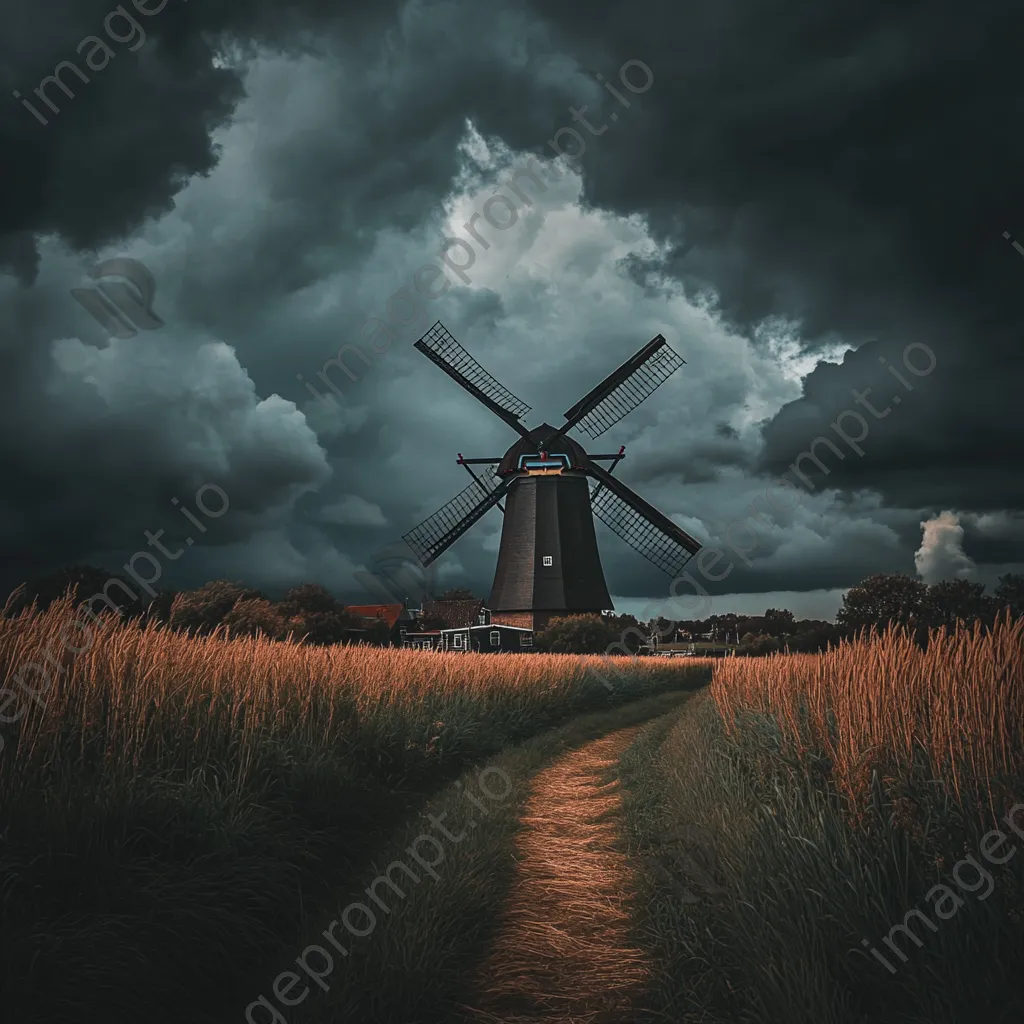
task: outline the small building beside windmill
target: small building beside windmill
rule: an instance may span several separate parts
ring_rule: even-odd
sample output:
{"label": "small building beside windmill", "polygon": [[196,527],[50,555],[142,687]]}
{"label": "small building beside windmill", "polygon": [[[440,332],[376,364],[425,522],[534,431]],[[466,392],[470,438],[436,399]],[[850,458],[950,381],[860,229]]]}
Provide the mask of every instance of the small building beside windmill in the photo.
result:
{"label": "small building beside windmill", "polygon": [[477,598],[428,600],[423,602],[420,623],[427,628],[404,631],[401,645],[411,649],[487,653],[516,653],[533,652],[533,630],[499,623],[492,623],[491,613],[482,600]]}
{"label": "small building beside windmill", "polygon": [[531,653],[533,649],[533,630],[496,623],[490,623],[460,628],[441,630],[443,651],[461,651],[481,653]]}

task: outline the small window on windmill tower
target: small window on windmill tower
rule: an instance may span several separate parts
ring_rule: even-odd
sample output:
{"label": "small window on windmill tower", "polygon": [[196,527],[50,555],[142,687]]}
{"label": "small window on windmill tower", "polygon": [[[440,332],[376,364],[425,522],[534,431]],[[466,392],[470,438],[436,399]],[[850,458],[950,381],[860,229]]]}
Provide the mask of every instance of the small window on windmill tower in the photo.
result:
{"label": "small window on windmill tower", "polygon": [[543,558],[543,566],[548,567],[553,566],[553,556],[545,555]]}

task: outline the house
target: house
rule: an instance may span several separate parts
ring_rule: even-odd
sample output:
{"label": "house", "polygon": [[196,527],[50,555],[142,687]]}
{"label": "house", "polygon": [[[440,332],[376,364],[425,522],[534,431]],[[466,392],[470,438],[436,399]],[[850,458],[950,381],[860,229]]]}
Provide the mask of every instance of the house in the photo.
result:
{"label": "house", "polygon": [[[401,628],[401,645],[407,649],[492,653],[509,653],[532,652],[534,633],[531,629],[492,622],[490,611],[479,598],[425,599],[420,610],[418,627]],[[438,628],[424,628],[435,624]]]}
{"label": "house", "polygon": [[435,621],[445,623],[442,628],[453,629],[479,625],[489,625],[491,621],[490,610],[484,607],[484,600],[477,598],[468,598],[464,599],[444,599],[424,600],[420,614],[424,621]]}
{"label": "house", "polygon": [[388,628],[388,643],[393,646],[401,646],[403,633],[414,627],[415,621],[405,604],[382,604],[380,605],[361,605],[345,606],[345,612],[361,620],[366,628],[370,629],[377,623],[382,623]]}
{"label": "house", "polygon": [[461,651],[487,653],[528,653],[533,651],[534,632],[530,629],[500,624],[485,623],[441,630],[441,649],[448,651]]}

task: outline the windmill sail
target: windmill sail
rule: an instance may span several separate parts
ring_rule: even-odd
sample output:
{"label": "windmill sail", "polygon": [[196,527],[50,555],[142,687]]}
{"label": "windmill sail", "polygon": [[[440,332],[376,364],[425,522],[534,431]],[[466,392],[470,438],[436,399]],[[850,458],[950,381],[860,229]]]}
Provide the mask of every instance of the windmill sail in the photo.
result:
{"label": "windmill sail", "polygon": [[402,537],[424,565],[428,565],[435,560],[489,510],[497,504],[515,481],[515,477],[509,477],[489,491],[476,479],[440,509]]}
{"label": "windmill sail", "polygon": [[532,408],[520,400],[484,369],[453,337],[439,320],[414,346],[470,393],[523,436],[528,436],[526,429],[518,420]]}
{"label": "windmill sail", "polygon": [[603,487],[592,495],[592,509],[596,516],[638,552],[668,575],[677,576],[682,568],[702,547],[698,542],[619,480],[595,465],[591,471]]}
{"label": "windmill sail", "polygon": [[663,336],[659,335],[610,375],[565,414],[567,421],[560,432],[576,427],[593,438],[597,438],[639,405],[685,362],[667,343]]}

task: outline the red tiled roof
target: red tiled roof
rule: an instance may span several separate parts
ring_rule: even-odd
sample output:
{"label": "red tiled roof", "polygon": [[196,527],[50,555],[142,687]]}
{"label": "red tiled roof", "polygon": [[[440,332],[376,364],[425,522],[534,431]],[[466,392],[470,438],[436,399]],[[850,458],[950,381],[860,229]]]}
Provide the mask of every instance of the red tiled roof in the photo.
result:
{"label": "red tiled roof", "polygon": [[389,605],[374,605],[346,606],[345,611],[354,616],[367,619],[384,621],[392,629],[405,609],[402,604],[391,604]]}

